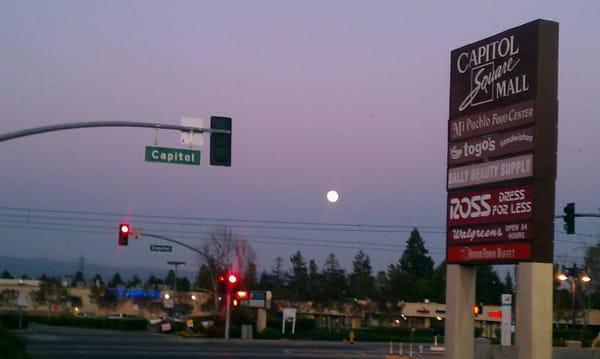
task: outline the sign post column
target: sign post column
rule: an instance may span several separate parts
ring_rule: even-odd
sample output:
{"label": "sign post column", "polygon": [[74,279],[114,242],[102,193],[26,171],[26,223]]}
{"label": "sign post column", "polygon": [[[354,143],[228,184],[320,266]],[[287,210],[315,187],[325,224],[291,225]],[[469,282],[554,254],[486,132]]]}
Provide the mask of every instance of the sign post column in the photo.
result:
{"label": "sign post column", "polygon": [[474,266],[468,266],[452,264],[447,264],[446,297],[445,347],[445,358],[450,359],[474,359],[474,316],[472,310],[471,303],[475,303],[475,291],[476,275]]}
{"label": "sign post column", "polygon": [[552,358],[552,321],[553,315],[552,300],[548,300],[548,293],[552,293],[553,263],[522,262],[518,266],[518,287],[517,300],[516,335],[517,359],[542,358]]}

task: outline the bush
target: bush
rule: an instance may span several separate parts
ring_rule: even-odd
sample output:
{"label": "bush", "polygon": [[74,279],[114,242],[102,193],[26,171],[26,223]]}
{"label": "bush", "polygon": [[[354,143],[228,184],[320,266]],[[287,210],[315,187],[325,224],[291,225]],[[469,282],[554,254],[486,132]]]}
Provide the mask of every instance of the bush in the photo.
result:
{"label": "bush", "polygon": [[280,330],[274,329],[276,328],[267,327],[261,332],[263,333],[256,333],[256,339],[281,339],[282,335]]}
{"label": "bush", "polygon": [[[571,336],[571,328],[562,328],[560,329],[553,329],[553,346],[565,346],[565,340],[570,340]],[[581,340],[583,347],[590,347],[591,343],[597,334],[588,329],[587,331],[582,328],[576,329],[576,340]]]}
{"label": "bush", "polygon": [[[28,326],[32,322],[55,326],[64,326],[84,328],[109,329],[129,331],[140,330],[147,330],[147,320],[144,318],[128,318],[116,319],[85,317],[80,317],[68,315],[52,316],[41,316],[23,315],[23,327]],[[10,328],[17,328],[19,319],[18,314],[12,313],[0,315],[0,320]]]}
{"label": "bush", "polygon": [[17,359],[26,358],[31,358],[26,352],[24,342],[4,327],[0,326],[0,358],[13,358]]}
{"label": "bush", "polygon": [[[13,329],[19,329],[19,314],[17,313],[7,313],[5,314],[0,314],[0,325],[2,325],[6,328]],[[29,318],[24,314],[23,313],[22,320],[22,327],[25,328],[29,325]]]}

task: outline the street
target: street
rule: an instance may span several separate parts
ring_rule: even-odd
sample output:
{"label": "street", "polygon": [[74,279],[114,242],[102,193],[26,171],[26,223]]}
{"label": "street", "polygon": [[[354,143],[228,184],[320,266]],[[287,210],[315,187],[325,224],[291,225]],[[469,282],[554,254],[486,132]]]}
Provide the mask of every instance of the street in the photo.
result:
{"label": "street", "polygon": [[[354,344],[339,342],[314,341],[266,340],[246,340],[232,339],[228,341],[221,339],[190,339],[153,333],[124,332],[56,327],[34,325],[31,330],[18,333],[27,341],[27,350],[34,359],[43,358],[75,358],[106,357],[117,354],[120,358],[158,357],[166,358],[171,357],[237,357],[254,358],[258,357],[281,358],[381,358],[389,352],[389,343],[364,343],[358,342]],[[441,355],[426,351],[425,355],[417,355],[415,345],[415,357],[425,358],[442,357]],[[398,345],[394,344],[394,352],[397,353]],[[406,345],[404,354],[408,354]]]}

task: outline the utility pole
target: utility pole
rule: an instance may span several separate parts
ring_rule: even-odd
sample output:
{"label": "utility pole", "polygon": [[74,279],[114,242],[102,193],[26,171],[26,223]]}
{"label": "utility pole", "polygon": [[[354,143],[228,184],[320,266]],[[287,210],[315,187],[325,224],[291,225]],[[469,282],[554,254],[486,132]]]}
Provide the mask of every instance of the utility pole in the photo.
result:
{"label": "utility pole", "polygon": [[[177,295],[177,279],[178,267],[181,266],[185,266],[186,263],[181,261],[168,261],[167,264],[169,265],[173,265],[175,268],[173,282],[173,304],[175,304]],[[172,316],[174,313],[174,307],[172,310]]]}

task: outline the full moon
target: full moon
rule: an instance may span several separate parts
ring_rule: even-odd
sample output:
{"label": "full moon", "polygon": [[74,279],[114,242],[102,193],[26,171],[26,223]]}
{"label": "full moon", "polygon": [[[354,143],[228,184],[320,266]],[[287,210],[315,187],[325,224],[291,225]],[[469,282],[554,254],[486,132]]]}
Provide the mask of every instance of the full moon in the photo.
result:
{"label": "full moon", "polygon": [[337,191],[333,190],[329,190],[331,191],[327,192],[326,197],[329,202],[334,203],[338,201],[340,197]]}

